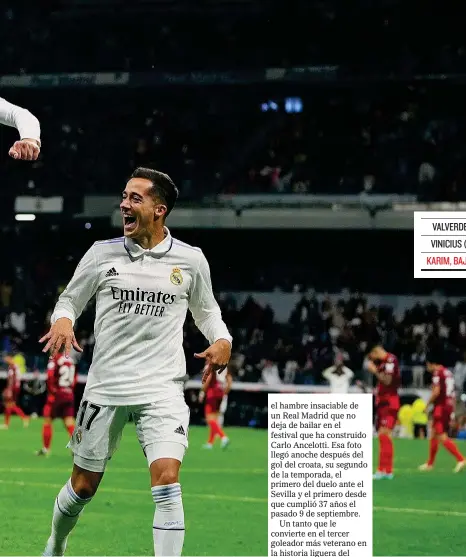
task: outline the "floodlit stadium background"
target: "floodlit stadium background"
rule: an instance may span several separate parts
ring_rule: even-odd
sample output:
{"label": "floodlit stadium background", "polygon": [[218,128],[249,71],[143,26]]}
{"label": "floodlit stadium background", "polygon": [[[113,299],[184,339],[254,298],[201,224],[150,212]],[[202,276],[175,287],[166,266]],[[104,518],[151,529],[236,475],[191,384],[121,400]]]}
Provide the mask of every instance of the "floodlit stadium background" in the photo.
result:
{"label": "floodlit stadium background", "polygon": [[[18,352],[26,372],[43,371],[46,361],[36,340],[46,331],[50,310],[84,252],[93,241],[122,235],[117,205],[127,176],[138,165],[153,166],[170,174],[181,189],[180,203],[167,222],[175,236],[203,249],[211,265],[214,288],[234,338],[235,385],[225,420],[232,442],[231,451],[205,454],[202,408],[197,402],[199,364],[192,356],[205,342],[188,318],[185,345],[189,374],[186,395],[192,409],[191,447],[183,472],[188,533],[184,553],[191,555],[266,555],[266,458],[267,392],[288,390],[326,391],[321,373],[341,351],[347,363],[363,381],[362,363],[366,344],[379,339],[401,359],[404,404],[425,396],[430,382],[423,368],[427,341],[437,337],[443,343],[446,363],[454,368],[458,394],[463,394],[466,375],[466,306],[462,281],[413,280],[412,210],[423,208],[455,210],[465,198],[466,123],[465,104],[466,45],[460,21],[444,2],[431,11],[416,1],[401,9],[401,1],[330,0],[299,2],[285,8],[259,0],[154,1],[123,3],[116,0],[69,0],[32,3],[5,1],[0,9],[0,95],[31,110],[41,120],[43,149],[39,162],[22,165],[6,157],[15,130],[0,128],[0,193],[2,210],[0,252],[0,350]],[[398,439],[395,481],[374,486],[374,539],[376,555],[459,555],[466,504],[445,456],[431,476],[418,476],[415,469],[425,458],[427,448],[424,440]],[[37,554],[45,540],[55,490],[66,480],[71,464],[60,425],[56,424],[52,458],[40,461],[32,455],[40,445],[40,419],[24,432],[16,422],[9,432],[0,432],[0,508],[9,509],[0,542],[0,554]],[[69,545],[74,554],[141,555],[151,552],[150,530],[144,527],[152,508],[143,460],[130,428],[99,493]],[[77,338],[86,347],[78,365],[80,398],[94,347],[92,304],[78,322]],[[23,393],[21,404],[28,413],[41,412],[43,398]],[[462,402],[454,432],[462,437],[464,425]],[[281,383],[273,379],[276,364]]]}

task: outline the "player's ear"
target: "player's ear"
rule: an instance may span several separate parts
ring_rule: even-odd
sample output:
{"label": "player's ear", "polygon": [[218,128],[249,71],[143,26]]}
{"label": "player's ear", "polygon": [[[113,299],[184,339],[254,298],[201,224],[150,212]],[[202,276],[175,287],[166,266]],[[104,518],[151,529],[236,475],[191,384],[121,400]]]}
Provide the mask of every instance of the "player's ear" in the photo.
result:
{"label": "player's ear", "polygon": [[166,213],[167,211],[167,207],[164,205],[160,205],[162,204],[155,206],[155,218],[159,218],[163,217]]}

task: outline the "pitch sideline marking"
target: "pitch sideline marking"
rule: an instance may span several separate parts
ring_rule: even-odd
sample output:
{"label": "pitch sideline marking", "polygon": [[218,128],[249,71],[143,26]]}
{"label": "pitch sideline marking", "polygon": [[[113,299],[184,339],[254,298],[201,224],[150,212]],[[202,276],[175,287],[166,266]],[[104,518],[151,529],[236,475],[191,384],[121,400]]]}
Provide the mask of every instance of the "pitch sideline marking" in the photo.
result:
{"label": "pitch sideline marking", "polygon": [[393,512],[402,513],[417,514],[434,515],[449,516],[466,517],[466,512],[461,512],[442,510],[417,509],[407,508],[396,508],[388,507],[374,506],[373,509],[374,511]]}
{"label": "pitch sideline marking", "polygon": [[[234,496],[207,494],[185,493],[183,491],[183,497],[213,500],[221,500],[238,502],[259,503],[267,503],[269,499],[265,498],[241,497]],[[36,482],[10,481],[0,479],[0,485],[15,485],[23,487],[27,487],[31,486],[36,487],[51,488],[60,490],[64,485],[58,484],[52,484]],[[99,487],[99,492],[130,494],[147,494],[151,492],[148,490],[143,490],[120,488]]]}

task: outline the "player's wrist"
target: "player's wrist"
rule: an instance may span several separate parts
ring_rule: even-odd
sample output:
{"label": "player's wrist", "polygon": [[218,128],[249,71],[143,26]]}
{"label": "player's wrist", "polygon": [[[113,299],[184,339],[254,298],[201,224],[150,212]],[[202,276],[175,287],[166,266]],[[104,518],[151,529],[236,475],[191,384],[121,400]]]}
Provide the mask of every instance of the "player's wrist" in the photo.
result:
{"label": "player's wrist", "polygon": [[27,137],[21,138],[22,139],[20,140],[31,144],[39,148],[40,150],[41,146],[41,142],[39,139]]}

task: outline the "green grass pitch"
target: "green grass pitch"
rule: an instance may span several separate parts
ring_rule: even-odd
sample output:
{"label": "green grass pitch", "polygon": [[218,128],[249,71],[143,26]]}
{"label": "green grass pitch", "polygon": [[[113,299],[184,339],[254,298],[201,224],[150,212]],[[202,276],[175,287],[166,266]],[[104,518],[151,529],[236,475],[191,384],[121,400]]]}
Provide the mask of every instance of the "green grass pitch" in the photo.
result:
{"label": "green grass pitch", "polygon": [[[216,447],[212,452],[201,449],[206,433],[205,429],[192,427],[190,431],[190,448],[183,465],[181,478],[187,527],[184,550],[185,555],[219,555],[242,556],[267,555],[267,431],[227,428],[232,444],[225,452]],[[426,459],[427,443],[422,441],[398,440],[396,444],[396,479],[374,483],[374,555],[453,556],[464,554],[464,523],[466,516],[465,475],[452,475],[453,459],[441,450],[435,472],[424,474],[417,473],[416,467]],[[40,448],[41,420],[33,421],[29,429],[22,429],[18,419],[13,418],[10,431],[0,431],[0,512],[1,518],[0,555],[40,555],[48,535],[54,498],[69,476],[72,459],[65,447],[66,435],[61,423],[56,422],[51,457],[46,459],[35,457],[34,450]],[[125,431],[120,449],[110,464],[97,496],[87,508],[70,538],[67,553],[71,555],[153,555],[152,524],[153,509],[145,460],[136,440],[134,429],[130,424]]]}

